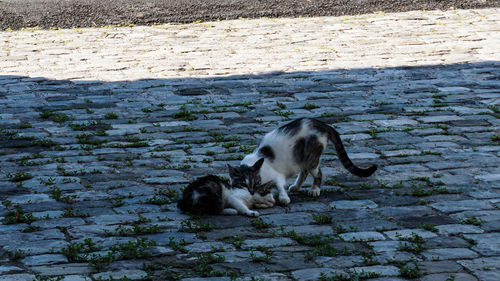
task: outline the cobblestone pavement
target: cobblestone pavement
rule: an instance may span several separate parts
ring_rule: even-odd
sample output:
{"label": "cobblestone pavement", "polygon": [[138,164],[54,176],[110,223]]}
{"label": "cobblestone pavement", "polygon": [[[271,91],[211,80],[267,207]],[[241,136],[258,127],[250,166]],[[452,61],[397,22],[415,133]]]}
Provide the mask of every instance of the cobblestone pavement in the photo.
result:
{"label": "cobblestone pavement", "polygon": [[[0,33],[0,200],[0,280],[66,280],[170,280],[174,279],[205,280],[355,280],[365,278],[376,280],[500,280],[500,67],[500,9],[409,12],[341,17],[243,20],[146,27],[111,27],[94,29],[28,30]],[[344,171],[331,148],[323,156],[324,186],[320,198],[309,198],[306,192],[291,195],[292,204],[261,210],[260,218],[221,216],[194,218],[178,213],[175,203],[181,189],[194,177],[211,173],[227,176],[225,163],[235,164],[258,143],[264,133],[292,118],[320,117],[341,132],[348,153],[357,165],[379,164],[379,171],[368,179],[357,178]]]}

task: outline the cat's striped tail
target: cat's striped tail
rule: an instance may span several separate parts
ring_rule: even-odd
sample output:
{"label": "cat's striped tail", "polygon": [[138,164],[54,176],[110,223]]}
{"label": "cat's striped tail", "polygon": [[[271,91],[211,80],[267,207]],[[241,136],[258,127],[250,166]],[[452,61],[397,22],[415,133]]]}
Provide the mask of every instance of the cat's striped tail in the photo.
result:
{"label": "cat's striped tail", "polygon": [[377,170],[377,166],[373,165],[370,167],[365,169],[355,166],[351,160],[348,156],[340,137],[338,133],[335,129],[328,125],[327,124],[328,130],[328,139],[334,144],[336,151],[338,157],[342,164],[348,171],[357,176],[362,177],[366,177],[370,176]]}

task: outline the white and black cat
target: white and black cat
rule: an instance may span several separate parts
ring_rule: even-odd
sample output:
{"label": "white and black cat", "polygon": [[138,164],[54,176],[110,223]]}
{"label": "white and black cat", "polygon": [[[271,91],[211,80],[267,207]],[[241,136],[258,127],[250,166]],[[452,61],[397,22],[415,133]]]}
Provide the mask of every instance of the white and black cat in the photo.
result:
{"label": "white and black cat", "polygon": [[231,183],[214,175],[210,175],[198,178],[187,186],[184,191],[182,199],[178,203],[179,209],[184,212],[198,214],[210,214],[214,215],[218,214],[233,215],[242,214],[248,216],[255,217],[259,216],[259,212],[249,209],[254,207],[259,208],[269,208],[274,206],[275,201],[271,192],[272,183],[262,185],[259,173],[259,171],[265,159],[261,158],[250,166],[246,165],[241,165],[237,167],[228,166],[231,178]]}
{"label": "white and black cat", "polygon": [[274,182],[279,192],[279,201],[283,204],[289,204],[290,200],[285,188],[287,179],[298,175],[294,184],[289,187],[288,191],[295,191],[299,189],[309,173],[314,177],[312,189],[308,192],[312,196],[319,196],[322,179],[322,173],[320,167],[320,157],[328,141],[333,142],[338,157],[345,168],[353,174],[362,177],[367,177],[373,174],[377,170],[377,166],[373,165],[366,169],[362,169],[355,166],[349,158],[347,154],[337,131],[327,124],[319,120],[311,118],[301,118],[284,125],[266,134],[259,146],[254,152],[248,155],[241,161],[241,165],[245,166],[252,165],[262,158],[266,159],[265,160],[260,170],[260,176],[263,183]]}

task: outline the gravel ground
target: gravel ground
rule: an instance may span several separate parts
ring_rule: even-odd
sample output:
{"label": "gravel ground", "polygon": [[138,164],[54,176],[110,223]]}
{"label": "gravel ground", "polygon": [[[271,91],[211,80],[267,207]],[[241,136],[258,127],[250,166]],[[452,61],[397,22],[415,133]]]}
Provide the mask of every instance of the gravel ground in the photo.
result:
{"label": "gravel ground", "polygon": [[475,8],[500,7],[500,0],[473,0],[469,1],[437,0],[386,0],[382,1],[368,0],[273,0],[219,0],[215,1],[197,0],[67,0],[2,0],[0,4],[0,30],[13,29],[38,26],[44,28],[57,27],[61,28],[82,27],[92,27],[106,25],[128,23],[142,25],[148,25],[158,23],[187,23],[200,20],[207,21],[239,18],[317,16],[333,16],[363,14],[378,11],[393,12],[415,10],[428,10],[458,8],[462,9]]}

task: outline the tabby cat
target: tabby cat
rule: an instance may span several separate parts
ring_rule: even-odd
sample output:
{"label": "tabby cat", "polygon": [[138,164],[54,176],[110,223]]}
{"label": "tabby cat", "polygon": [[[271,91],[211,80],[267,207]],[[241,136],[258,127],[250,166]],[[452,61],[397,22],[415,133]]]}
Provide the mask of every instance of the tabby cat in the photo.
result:
{"label": "tabby cat", "polygon": [[301,186],[308,175],[311,174],[313,178],[313,185],[309,193],[312,196],[316,197],[320,195],[320,187],[322,180],[322,173],[320,167],[320,157],[328,141],[332,142],[336,150],[338,157],[345,168],[354,175],[362,177],[367,177],[373,174],[377,170],[377,166],[373,165],[366,169],[359,168],[352,163],[347,154],[337,131],[327,124],[319,120],[311,118],[301,118],[284,125],[266,134],[257,149],[242,160],[241,165],[246,166],[251,165],[263,157],[265,160],[260,170],[260,177],[263,183],[273,182],[279,191],[279,202],[286,205],[290,203],[290,198],[285,190],[286,180],[297,175],[295,183],[288,188],[288,191],[297,191]]}
{"label": "tabby cat", "polygon": [[196,214],[210,214],[214,215],[219,214],[231,215],[242,214],[248,216],[255,217],[259,216],[259,212],[249,209],[254,207],[259,208],[269,208],[274,206],[275,201],[271,192],[272,183],[262,185],[259,174],[259,171],[264,161],[263,157],[251,166],[245,165],[241,165],[237,167],[228,166],[231,178],[231,183],[214,175],[210,175],[198,178],[187,186],[184,191],[182,199],[178,202],[178,206],[181,211]]}

